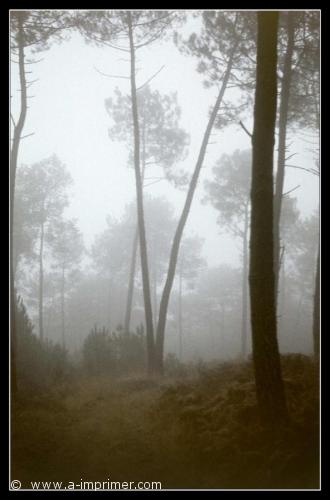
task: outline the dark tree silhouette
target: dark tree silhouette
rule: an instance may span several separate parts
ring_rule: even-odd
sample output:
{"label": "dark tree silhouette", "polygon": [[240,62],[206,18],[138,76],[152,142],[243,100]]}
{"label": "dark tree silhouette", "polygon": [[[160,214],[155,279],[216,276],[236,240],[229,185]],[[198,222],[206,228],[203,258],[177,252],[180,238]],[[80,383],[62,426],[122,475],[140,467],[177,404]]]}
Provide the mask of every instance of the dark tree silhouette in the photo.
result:
{"label": "dark tree silhouette", "polygon": [[276,80],[277,60],[277,44],[278,12],[258,12],[257,64],[253,138],[251,205],[250,269],[249,277],[251,304],[251,318],[253,349],[253,356],[257,397],[261,421],[268,426],[278,424],[286,420],[288,416],[283,382],[281,372],[280,358],[277,339],[277,331],[275,299],[273,228],[273,163],[277,84]]}
{"label": "dark tree silhouette", "polygon": [[315,280],[314,302],[313,307],[313,337],[314,357],[317,363],[319,362],[320,352],[320,246],[318,246],[317,263],[316,267]]}

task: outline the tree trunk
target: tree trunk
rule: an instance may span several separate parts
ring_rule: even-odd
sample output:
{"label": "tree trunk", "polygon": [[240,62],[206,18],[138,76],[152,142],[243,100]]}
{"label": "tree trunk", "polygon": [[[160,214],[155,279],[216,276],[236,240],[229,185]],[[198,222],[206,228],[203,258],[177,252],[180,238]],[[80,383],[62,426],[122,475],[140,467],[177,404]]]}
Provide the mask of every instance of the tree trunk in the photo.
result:
{"label": "tree trunk", "polygon": [[167,276],[160,303],[158,323],[157,327],[156,346],[156,368],[159,373],[163,373],[163,362],[164,340],[167,315],[170,294],[173,284],[180,244],[183,232],[189,213],[196,188],[199,176],[205,156],[208,143],[212,129],[225,92],[230,75],[233,61],[234,54],[237,48],[235,44],[228,62],[221,88],[207,125],[202,142],[198,158],[196,163],[194,172],[191,180],[183,210],[177,227],[172,246]]}
{"label": "tree trunk", "polygon": [[64,350],[66,347],[66,342],[65,321],[65,269],[63,265],[62,270],[61,291],[61,328],[62,346]]}
{"label": "tree trunk", "polygon": [[157,325],[156,326],[157,316],[158,301],[157,298],[157,263],[156,256],[157,254],[155,250],[155,238],[153,238],[153,250],[152,254],[153,260],[152,264],[153,266],[153,273],[152,271],[153,279],[153,304],[154,324],[154,330],[156,329]]}
{"label": "tree trunk", "polygon": [[284,252],[282,255],[280,269],[281,292],[279,295],[280,299],[281,297],[279,312],[277,315],[279,319],[279,328],[280,332],[284,332],[284,321],[286,310],[286,280],[285,261]]}
{"label": "tree trunk", "polygon": [[257,64],[254,115],[252,175],[251,201],[250,269],[249,278],[250,283],[253,354],[257,398],[261,422],[265,425],[276,425],[287,420],[287,410],[277,339],[275,296],[273,228],[273,161],[276,108],[277,80],[276,82],[278,12],[258,12]]}
{"label": "tree trunk", "polygon": [[138,226],[136,226],[133,243],[132,250],[131,261],[129,275],[129,280],[127,297],[126,306],[125,318],[124,323],[124,331],[128,336],[130,332],[130,325],[132,309],[134,289],[134,285],[136,268],[136,263],[139,238]]}
{"label": "tree trunk", "polygon": [[318,247],[318,251],[316,268],[315,281],[314,303],[313,306],[313,340],[314,354],[314,358],[317,363],[319,362],[320,352],[320,247]]}
{"label": "tree trunk", "polygon": [[[130,332],[130,325],[132,310],[134,290],[134,286],[136,270],[136,266],[137,254],[139,243],[139,228],[137,223],[136,227],[133,242],[130,267],[129,278],[128,290],[127,295],[125,316],[124,325],[124,331],[128,336]],[[142,169],[141,182],[143,187],[145,172],[146,165],[145,154],[145,127],[143,124],[142,143]]]}
{"label": "tree trunk", "polygon": [[10,367],[11,371],[11,388],[12,394],[16,394],[17,390],[16,361],[16,297],[14,276],[13,247],[14,208],[15,187],[18,156],[20,141],[25,122],[27,109],[27,102],[26,81],[24,61],[24,33],[22,17],[18,16],[18,56],[21,102],[19,118],[17,124],[14,125],[13,142],[10,155],[10,313],[11,335],[10,343],[11,359]]}
{"label": "tree trunk", "polygon": [[148,364],[148,372],[151,373],[154,371],[154,354],[155,350],[152,312],[149,275],[147,247],[146,240],[144,215],[143,198],[143,187],[140,168],[140,138],[138,112],[136,89],[135,72],[135,51],[133,35],[131,11],[127,11],[127,15],[130,50],[131,72],[130,78],[131,84],[132,110],[134,133],[134,160],[136,187],[138,220],[140,251],[143,290],[145,314]]}
{"label": "tree trunk", "polygon": [[241,339],[242,343],[241,348],[241,357],[245,360],[247,353],[247,327],[248,305],[248,236],[249,218],[248,203],[245,209],[244,221],[243,242],[243,256],[242,297],[242,314],[241,335]]}
{"label": "tree trunk", "polygon": [[[39,337],[42,342],[44,338],[43,319],[43,286],[44,282],[43,267],[43,258],[44,236],[44,220],[41,224],[40,234],[40,238],[39,261]],[[43,213],[42,216],[43,218]]]}
{"label": "tree trunk", "polygon": [[103,294],[107,297],[106,303],[107,319],[107,323],[110,334],[112,330],[112,293],[113,285],[112,278],[110,275],[108,282],[108,286],[107,293]]}
{"label": "tree trunk", "polygon": [[[225,351],[225,307],[224,303],[221,303],[221,317],[220,338],[222,353],[226,352]],[[224,354],[223,359],[225,356]]]}
{"label": "tree trunk", "polygon": [[278,155],[275,193],[274,208],[274,262],[275,284],[275,299],[277,305],[278,293],[278,285],[280,269],[280,253],[281,251],[280,224],[285,171],[286,140],[290,92],[292,73],[292,59],[294,47],[294,12],[287,12],[287,45],[283,69],[283,74],[280,98],[279,119],[279,132]]}
{"label": "tree trunk", "polygon": [[182,262],[181,264],[179,276],[179,293],[178,310],[178,314],[179,334],[179,358],[182,363],[183,353],[183,329],[182,308]]}

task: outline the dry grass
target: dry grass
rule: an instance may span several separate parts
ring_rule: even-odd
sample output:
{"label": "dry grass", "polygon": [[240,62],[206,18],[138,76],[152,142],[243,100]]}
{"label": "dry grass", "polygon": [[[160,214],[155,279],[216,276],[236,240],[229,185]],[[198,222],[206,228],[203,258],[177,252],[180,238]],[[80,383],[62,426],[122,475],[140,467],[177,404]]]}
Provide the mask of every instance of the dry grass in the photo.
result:
{"label": "dry grass", "polygon": [[228,364],[208,369],[193,378],[179,381],[168,379],[161,382],[138,377],[114,381],[104,378],[86,379],[66,387],[55,388],[48,395],[20,398],[14,405],[12,419],[13,438],[12,455],[12,477],[19,480],[28,488],[31,481],[98,481],[161,481],[164,488],[318,488],[318,407],[315,389],[313,365],[307,357],[287,355],[284,359],[284,373],[290,410],[293,422],[289,429],[276,439],[265,432],[259,424],[254,389],[251,364]]}

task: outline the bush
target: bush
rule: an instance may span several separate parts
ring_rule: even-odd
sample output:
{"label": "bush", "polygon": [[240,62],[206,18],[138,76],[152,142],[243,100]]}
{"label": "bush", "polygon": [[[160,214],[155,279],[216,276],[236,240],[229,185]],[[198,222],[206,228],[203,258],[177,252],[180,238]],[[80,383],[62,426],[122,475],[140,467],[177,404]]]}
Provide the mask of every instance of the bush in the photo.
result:
{"label": "bush", "polygon": [[19,386],[25,389],[39,389],[46,388],[56,383],[62,383],[67,379],[71,372],[71,367],[68,359],[66,350],[59,345],[47,340],[42,342],[33,332],[34,327],[27,313],[22,299],[18,296],[16,304],[16,358],[17,380]]}
{"label": "bush", "polygon": [[89,375],[95,375],[106,374],[117,375],[124,372],[135,371],[145,368],[145,339],[142,327],[135,333],[126,334],[120,326],[111,334],[104,327],[98,330],[96,324],[85,340],[83,347],[83,361],[84,367]]}
{"label": "bush", "polygon": [[187,368],[178,358],[175,353],[168,353],[164,361],[164,370],[166,374],[170,377],[179,378],[185,377],[187,374]]}

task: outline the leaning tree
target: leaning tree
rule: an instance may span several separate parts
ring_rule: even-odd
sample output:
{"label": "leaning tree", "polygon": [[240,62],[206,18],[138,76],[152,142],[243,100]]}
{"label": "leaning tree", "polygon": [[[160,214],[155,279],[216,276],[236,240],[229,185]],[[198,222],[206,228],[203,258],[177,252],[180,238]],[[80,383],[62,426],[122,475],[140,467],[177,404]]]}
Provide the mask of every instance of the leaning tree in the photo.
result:
{"label": "leaning tree", "polygon": [[129,73],[128,80],[130,84],[131,112],[133,127],[133,137],[134,143],[133,150],[138,222],[140,254],[143,288],[147,346],[148,360],[148,372],[153,372],[155,368],[155,344],[150,285],[150,279],[144,211],[143,196],[143,185],[141,167],[141,127],[139,115],[140,111],[138,105],[138,92],[140,87],[137,83],[136,72],[136,64],[137,52],[142,48],[160,38],[176,16],[175,13],[160,11],[113,11],[89,12],[87,17],[82,12],[80,26],[81,32],[88,41],[101,45],[109,46],[127,54],[129,58]]}
{"label": "leaning tree", "polygon": [[[187,180],[183,171],[175,163],[185,158],[188,135],[179,125],[181,111],[178,105],[176,93],[162,95],[159,91],[151,89],[148,84],[140,89],[137,95],[141,135],[141,177],[143,188],[147,187],[164,179],[177,186],[183,186]],[[133,123],[130,115],[131,109],[131,99],[129,95],[125,95],[117,88],[115,92],[115,98],[108,98],[105,102],[106,110],[114,123],[109,130],[109,138],[124,141],[130,144],[129,153],[129,165],[133,164]],[[131,317],[137,254],[139,238],[138,226],[137,224],[133,239],[126,307],[124,326],[125,331],[129,333]]]}
{"label": "leaning tree", "polygon": [[232,80],[238,78],[236,71],[241,71],[246,61],[246,46],[253,46],[253,38],[247,28],[252,17],[247,13],[213,11],[203,13],[203,27],[200,35],[193,34],[188,41],[188,49],[200,59],[201,70],[207,75],[209,84],[218,87],[218,92],[205,129],[197,159],[190,182],[183,208],[174,237],[170,257],[167,276],[161,299],[157,329],[156,348],[157,370],[162,374],[163,366],[164,340],[168,306],[176,269],[179,250],[184,228],[186,224],[206,154],[212,131],[215,124],[220,126],[221,122],[231,111],[224,99],[227,88]]}

